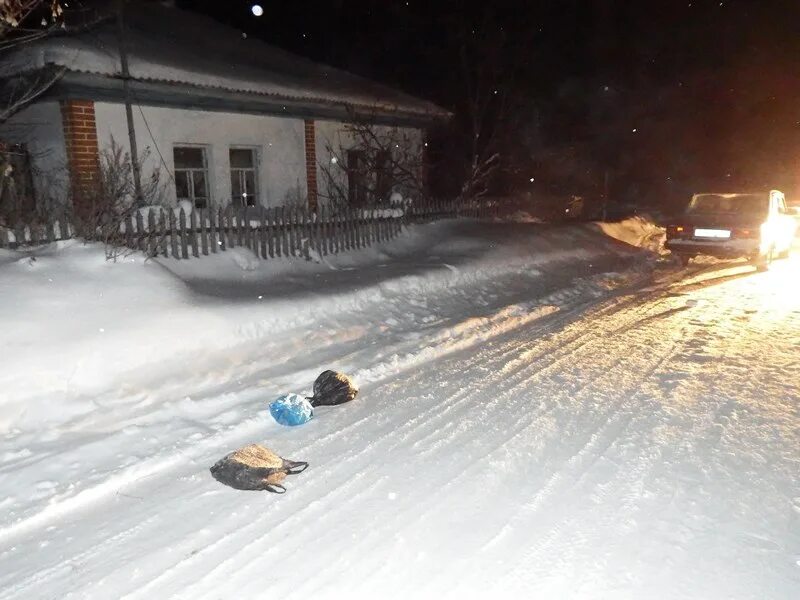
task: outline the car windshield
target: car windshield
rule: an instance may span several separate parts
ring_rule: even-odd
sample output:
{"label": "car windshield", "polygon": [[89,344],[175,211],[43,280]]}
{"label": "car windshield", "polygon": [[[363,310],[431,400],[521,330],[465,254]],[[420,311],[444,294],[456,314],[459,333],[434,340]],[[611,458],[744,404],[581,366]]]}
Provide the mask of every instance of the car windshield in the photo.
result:
{"label": "car windshield", "polygon": [[769,199],[766,194],[700,194],[694,196],[687,209],[687,213],[692,214],[739,214],[762,215],[768,213]]}

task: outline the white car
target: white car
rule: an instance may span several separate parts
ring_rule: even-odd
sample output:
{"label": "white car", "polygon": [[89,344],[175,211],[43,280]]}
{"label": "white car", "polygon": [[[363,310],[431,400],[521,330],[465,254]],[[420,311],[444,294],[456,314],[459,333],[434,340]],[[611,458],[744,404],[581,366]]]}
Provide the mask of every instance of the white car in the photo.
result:
{"label": "white car", "polygon": [[695,194],[679,222],[668,227],[666,247],[679,257],[682,263],[687,264],[694,256],[707,255],[722,258],[749,258],[762,270],[775,258],[788,258],[797,226],[788,209],[782,192],[775,190],[769,192],[755,193],[707,193]]}

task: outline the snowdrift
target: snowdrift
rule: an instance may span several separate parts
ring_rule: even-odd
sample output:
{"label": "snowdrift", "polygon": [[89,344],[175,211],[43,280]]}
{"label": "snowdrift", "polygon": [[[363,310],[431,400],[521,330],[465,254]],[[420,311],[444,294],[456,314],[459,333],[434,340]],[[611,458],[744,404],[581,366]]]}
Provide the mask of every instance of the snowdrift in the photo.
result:
{"label": "snowdrift", "polygon": [[659,254],[665,254],[666,230],[651,221],[640,216],[636,216],[617,222],[599,222],[595,225],[606,235],[630,245],[646,249]]}
{"label": "snowdrift", "polygon": [[[119,401],[147,401],[149,390],[167,380],[175,381],[175,394],[187,383],[223,385],[245,369],[282,368],[313,350],[351,344],[370,332],[415,331],[446,318],[480,317],[502,307],[567,287],[576,279],[642,263],[648,254],[619,244],[590,226],[551,227],[521,223],[487,223],[463,220],[442,222],[411,228],[404,236],[382,247],[326,258],[321,262],[261,261],[242,248],[197,260],[148,260],[136,254],[114,263],[105,260],[102,247],[71,241],[22,252],[3,252],[0,256],[0,323],[5,349],[0,375],[0,431],[37,428],[70,420]],[[648,247],[645,225],[601,225],[602,231]]]}

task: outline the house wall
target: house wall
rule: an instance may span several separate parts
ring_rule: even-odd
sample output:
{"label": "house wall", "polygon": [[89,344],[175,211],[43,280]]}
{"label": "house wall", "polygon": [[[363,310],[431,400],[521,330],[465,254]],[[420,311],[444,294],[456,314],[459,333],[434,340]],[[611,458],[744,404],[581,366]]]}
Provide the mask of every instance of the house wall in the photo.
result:
{"label": "house wall", "polygon": [[64,202],[68,196],[69,180],[61,109],[58,101],[43,101],[26,107],[0,126],[0,140],[15,143],[25,144],[29,152],[33,183],[39,209],[48,210]]}
{"label": "house wall", "polygon": [[[307,149],[316,154],[316,171],[320,205],[327,204],[330,194],[323,171],[333,175],[346,187],[347,176],[343,167],[346,151],[356,143],[343,122],[317,120],[312,123],[296,118],[202,111],[135,105],[133,114],[140,156],[148,155],[142,164],[142,180],[147,182],[157,168],[161,171],[161,187],[166,201],[175,202],[175,186],[170,174],[174,171],[173,146],[182,144],[206,146],[211,196],[216,206],[225,206],[230,202],[231,192],[229,150],[233,145],[257,148],[259,181],[258,185],[259,201],[264,206],[277,206],[292,203],[306,203],[308,193],[307,177],[313,176],[312,155],[306,156]],[[63,203],[68,198],[70,183],[64,133],[63,114],[58,101],[45,101],[29,106],[0,127],[0,140],[26,144],[31,154],[37,200],[46,204]],[[124,104],[94,102],[94,115],[98,145],[101,153],[110,150],[112,138],[127,153],[129,144]],[[421,148],[424,133],[419,129],[379,126],[375,131],[384,132],[394,131]],[[313,136],[313,144],[307,143],[306,134]],[[338,166],[330,161],[337,156]]]}
{"label": "house wall", "polygon": [[[253,147],[257,150],[259,180],[258,185],[259,202],[265,206],[275,206],[306,199],[306,169],[304,143],[304,121],[300,119],[244,114],[213,112],[145,106],[141,108],[134,106],[134,123],[140,155],[148,154],[142,165],[142,180],[149,178],[155,169],[160,167],[166,199],[175,201],[175,187],[170,175],[174,171],[173,145],[205,145],[208,162],[211,197],[215,206],[226,206],[231,200],[229,149],[236,146]],[[95,102],[95,115],[101,152],[111,146],[111,138],[128,152],[129,146],[127,125],[124,104]]]}

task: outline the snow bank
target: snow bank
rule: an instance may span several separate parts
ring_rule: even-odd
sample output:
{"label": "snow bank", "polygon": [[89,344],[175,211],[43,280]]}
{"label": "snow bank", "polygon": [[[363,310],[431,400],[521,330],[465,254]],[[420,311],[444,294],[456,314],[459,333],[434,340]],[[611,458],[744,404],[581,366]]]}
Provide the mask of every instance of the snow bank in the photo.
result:
{"label": "snow bank", "polygon": [[63,423],[116,402],[146,402],[153,388],[172,379],[177,394],[186,380],[224,386],[234,376],[230,373],[288,364],[317,349],[339,347],[374,331],[389,331],[402,321],[406,330],[418,329],[453,312],[477,316],[489,306],[503,306],[539,296],[574,279],[617,267],[621,259],[638,256],[634,248],[619,246],[590,227],[551,228],[522,224],[472,222],[464,220],[418,226],[386,246],[324,259],[322,263],[257,259],[247,250],[237,249],[199,260],[147,260],[137,254],[115,263],[106,261],[102,247],[69,241],[25,252],[0,253],[0,323],[6,349],[0,372],[0,431],[37,428],[46,423]]}
{"label": "snow bank", "polygon": [[640,216],[636,216],[617,222],[600,222],[596,224],[604,234],[630,245],[648,250],[660,254],[666,253],[664,247],[666,231],[651,221]]}

